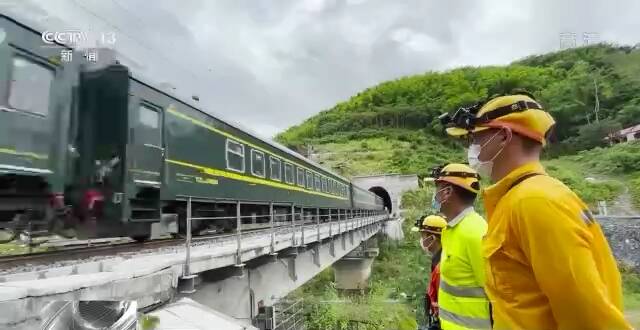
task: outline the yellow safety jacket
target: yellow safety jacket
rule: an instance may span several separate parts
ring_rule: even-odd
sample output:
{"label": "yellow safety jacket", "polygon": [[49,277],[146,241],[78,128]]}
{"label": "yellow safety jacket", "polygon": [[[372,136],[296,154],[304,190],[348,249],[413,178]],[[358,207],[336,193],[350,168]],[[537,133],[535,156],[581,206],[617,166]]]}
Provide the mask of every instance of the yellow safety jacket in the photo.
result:
{"label": "yellow safety jacket", "polygon": [[490,329],[489,304],[483,288],[484,284],[484,269],[481,246],[483,237],[487,229],[487,222],[470,207],[448,223],[448,227],[443,231],[441,239],[442,247],[442,253],[440,265],[441,276],[438,294],[439,308],[439,315],[442,329]]}
{"label": "yellow safety jacket", "polygon": [[488,231],[483,244],[487,279],[485,288],[492,303],[495,329],[632,329],[625,320],[622,311],[621,279],[616,262],[601,229],[582,200],[561,182],[547,175],[540,163],[536,162],[520,167],[495,184],[485,189],[483,196],[488,218]]}

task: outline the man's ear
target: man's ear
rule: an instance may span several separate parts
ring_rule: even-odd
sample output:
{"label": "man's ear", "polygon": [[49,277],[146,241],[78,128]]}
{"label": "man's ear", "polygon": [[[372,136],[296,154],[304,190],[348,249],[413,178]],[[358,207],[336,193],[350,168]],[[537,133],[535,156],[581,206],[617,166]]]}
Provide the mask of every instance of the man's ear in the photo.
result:
{"label": "man's ear", "polygon": [[511,140],[513,136],[513,132],[512,132],[511,128],[506,127],[502,130],[506,133],[503,136],[502,142],[503,141],[509,141]]}

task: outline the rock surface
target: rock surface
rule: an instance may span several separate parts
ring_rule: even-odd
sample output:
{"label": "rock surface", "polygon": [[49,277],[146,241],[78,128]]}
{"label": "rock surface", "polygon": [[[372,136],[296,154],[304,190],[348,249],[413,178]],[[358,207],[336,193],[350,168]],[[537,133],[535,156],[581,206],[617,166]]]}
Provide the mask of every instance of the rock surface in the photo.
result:
{"label": "rock surface", "polygon": [[640,272],[640,219],[638,220],[600,220],[601,225],[610,245],[617,260],[639,272]]}

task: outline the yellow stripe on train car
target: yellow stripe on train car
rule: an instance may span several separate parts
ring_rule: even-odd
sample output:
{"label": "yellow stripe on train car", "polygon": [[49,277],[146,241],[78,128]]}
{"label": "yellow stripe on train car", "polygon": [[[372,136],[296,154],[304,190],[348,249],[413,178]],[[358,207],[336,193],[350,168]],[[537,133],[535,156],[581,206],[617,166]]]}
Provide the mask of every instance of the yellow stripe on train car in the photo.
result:
{"label": "yellow stripe on train car", "polygon": [[217,176],[250,183],[264,185],[288,190],[302,192],[341,200],[348,200],[347,198],[314,191],[295,186],[290,186],[282,183],[274,182],[264,179],[256,178],[236,173],[194,164],[176,160],[167,159],[167,162],[174,164],[199,170],[203,173],[214,176]]}

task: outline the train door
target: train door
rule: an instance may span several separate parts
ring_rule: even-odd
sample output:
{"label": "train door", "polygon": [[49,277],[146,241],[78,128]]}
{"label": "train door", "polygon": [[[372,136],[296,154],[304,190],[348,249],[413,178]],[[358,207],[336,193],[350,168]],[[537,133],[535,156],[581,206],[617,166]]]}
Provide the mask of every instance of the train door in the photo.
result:
{"label": "train door", "polygon": [[139,187],[147,187],[158,188],[162,185],[165,151],[163,137],[163,115],[162,108],[150,102],[143,99],[139,99],[138,103],[134,101],[130,106],[131,126],[130,142],[132,147],[135,152],[130,155],[130,165],[129,170],[134,184]]}
{"label": "train door", "polygon": [[3,43],[0,47],[0,57],[2,64],[0,68],[0,76],[2,83],[0,90],[0,132],[0,172],[4,173],[8,172],[27,175],[46,175],[54,172],[50,160],[51,145],[55,139],[52,126],[54,113],[53,104],[55,100],[52,93],[56,76],[56,68],[45,60],[30,53],[18,51]]}

